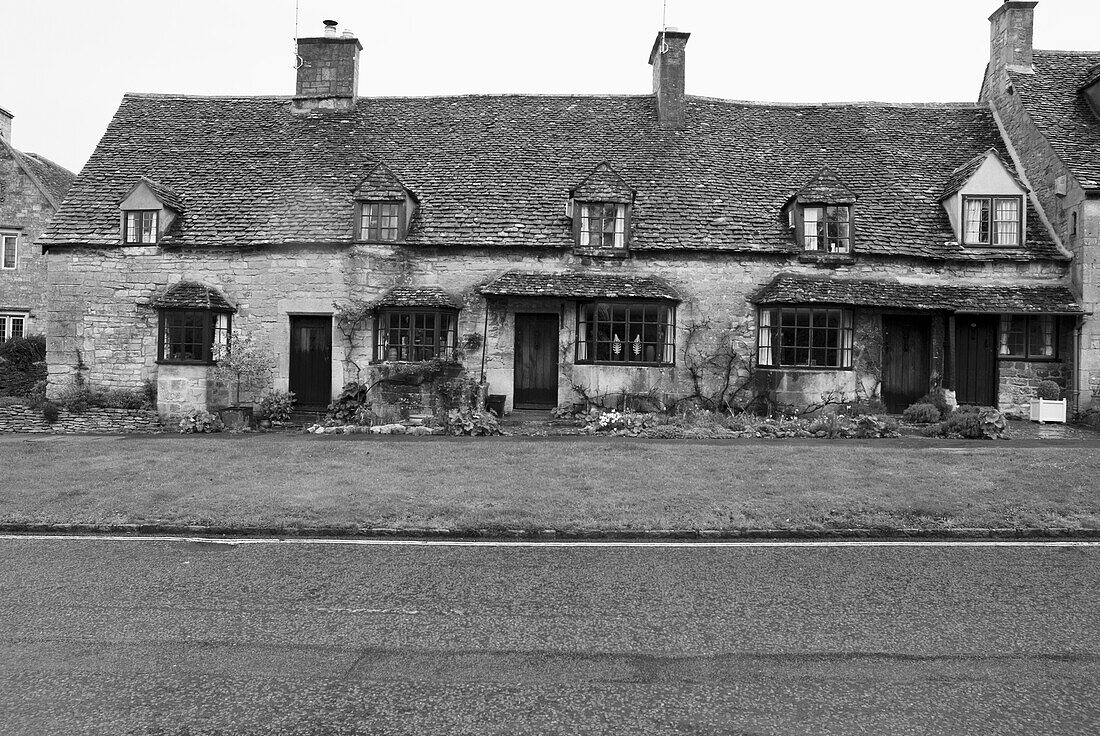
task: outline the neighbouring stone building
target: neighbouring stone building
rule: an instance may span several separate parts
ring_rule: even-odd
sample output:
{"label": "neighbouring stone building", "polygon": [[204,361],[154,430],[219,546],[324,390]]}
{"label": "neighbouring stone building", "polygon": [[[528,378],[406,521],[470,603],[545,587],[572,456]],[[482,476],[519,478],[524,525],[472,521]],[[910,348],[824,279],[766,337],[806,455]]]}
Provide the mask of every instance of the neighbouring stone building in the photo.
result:
{"label": "neighbouring stone building", "polygon": [[0,107],[0,343],[7,338],[46,332],[46,260],[35,242],[61,204],[75,177],[71,172],[38,154],[17,151],[12,144],[13,114]]}
{"label": "neighbouring stone building", "polygon": [[[60,391],[82,357],[92,384],[134,387],[155,378],[163,415],[226,401],[211,378],[211,361],[234,331],[249,332],[278,356],[275,387],[294,390],[305,406],[324,406],[347,380],[370,381],[395,366],[459,353],[467,369],[513,406],[550,406],[621,393],[719,397],[741,405],[758,396],[784,405],[879,399],[896,412],[935,387],[956,401],[1018,410],[1046,377],[1065,385],[1074,406],[1087,407],[1085,388],[1100,370],[1094,265],[1100,210],[1088,209],[1088,166],[1052,168],[1047,154],[1026,149],[1045,145],[1042,120],[1027,121],[1026,85],[1004,61],[1003,20],[1035,4],[1009,1],[993,15],[992,58],[982,101],[974,104],[753,104],[684,95],[687,32],[661,31],[650,52],[655,92],[644,96],[493,95],[405,98],[357,97],[360,43],[348,33],[299,40],[297,95],[286,97],[127,95],[43,242],[49,257],[51,387]],[[1058,88],[1079,117],[1062,132],[1097,135],[1097,120],[1071,83]],[[1081,201],[1074,237],[1057,207]],[[365,304],[367,318],[351,327],[339,317]],[[1064,156],[1089,156],[1089,141]],[[1020,92],[1008,95],[1005,74]]]}

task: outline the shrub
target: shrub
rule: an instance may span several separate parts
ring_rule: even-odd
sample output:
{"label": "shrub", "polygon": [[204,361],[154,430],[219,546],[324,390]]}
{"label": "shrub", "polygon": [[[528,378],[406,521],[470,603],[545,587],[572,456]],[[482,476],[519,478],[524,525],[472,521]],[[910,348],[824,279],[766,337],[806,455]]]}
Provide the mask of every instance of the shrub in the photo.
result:
{"label": "shrub", "polygon": [[58,420],[60,411],[58,405],[51,401],[46,400],[42,402],[41,407],[44,419],[49,423],[52,424]]}
{"label": "shrub", "polygon": [[366,405],[366,398],[370,385],[355,381],[344,384],[339,395],[327,408],[327,419],[336,424],[344,425],[351,424],[361,424],[369,409]]}
{"label": "shrub", "polygon": [[259,408],[260,417],[276,422],[286,422],[290,420],[293,405],[296,399],[293,392],[276,390],[272,390],[262,398]]}
{"label": "shrub", "polygon": [[38,384],[44,382],[47,376],[47,369],[45,363],[45,338],[42,334],[20,338],[12,338],[0,343],[0,395],[24,396],[35,392]]}
{"label": "shrub", "polygon": [[222,431],[224,426],[220,419],[215,415],[200,409],[192,409],[180,420],[179,427],[179,433],[213,433]]}
{"label": "shrub", "polygon": [[930,404],[938,410],[941,418],[946,416],[950,413],[951,409],[948,404],[944,393],[942,389],[935,389],[927,393],[915,401],[913,405],[922,404]]}
{"label": "shrub", "polygon": [[1061,399],[1061,387],[1055,382],[1051,380],[1043,380],[1037,385],[1036,394],[1039,399],[1054,401]]}
{"label": "shrub", "polygon": [[143,383],[142,391],[144,395],[144,398],[147,408],[157,408],[158,391],[157,384],[154,380],[145,379]]}
{"label": "shrub", "polygon": [[1007,426],[1003,413],[992,407],[961,406],[937,425],[928,428],[924,433],[928,436],[967,439],[1004,439]]}
{"label": "shrub", "polygon": [[941,420],[942,414],[940,410],[934,405],[930,403],[914,403],[904,411],[903,417],[906,422],[917,424],[927,424],[937,422]]}
{"label": "shrub", "polygon": [[135,409],[150,408],[145,391],[141,390],[121,389],[108,389],[100,392],[94,392],[91,397],[93,405],[109,408],[124,409]]}
{"label": "shrub", "polygon": [[479,436],[502,435],[503,433],[495,416],[487,411],[480,411],[470,408],[453,409],[448,412],[444,425],[445,431],[452,435]]}

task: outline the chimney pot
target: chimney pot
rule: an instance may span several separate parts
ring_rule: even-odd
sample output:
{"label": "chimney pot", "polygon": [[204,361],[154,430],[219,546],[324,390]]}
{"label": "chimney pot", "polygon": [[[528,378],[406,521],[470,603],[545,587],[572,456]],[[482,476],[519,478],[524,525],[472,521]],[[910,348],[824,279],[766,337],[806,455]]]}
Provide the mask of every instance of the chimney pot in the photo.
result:
{"label": "chimney pot", "polygon": [[342,38],[349,39],[356,38],[352,30],[345,28],[342,33]]}
{"label": "chimney pot", "polygon": [[336,37],[337,33],[336,29],[338,22],[334,20],[324,20],[323,23],[325,26],[324,36],[329,37]]}

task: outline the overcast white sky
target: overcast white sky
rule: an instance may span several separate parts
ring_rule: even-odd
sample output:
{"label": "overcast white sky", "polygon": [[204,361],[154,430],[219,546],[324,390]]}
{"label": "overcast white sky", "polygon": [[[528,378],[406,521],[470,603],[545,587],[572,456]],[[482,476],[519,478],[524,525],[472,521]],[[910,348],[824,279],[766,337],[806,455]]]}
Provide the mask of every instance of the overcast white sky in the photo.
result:
{"label": "overcast white sky", "polygon": [[[293,94],[295,0],[0,0],[0,105],[15,114],[13,144],[21,150],[37,152],[77,172],[87,160],[125,91],[200,94]],[[687,52],[688,94],[763,101],[974,101],[988,54],[988,18],[1001,0],[667,0],[667,24],[692,33]],[[644,94],[650,92],[649,50],[661,22],[662,0],[299,0],[299,36],[321,35],[323,18],[334,18],[361,38],[360,95],[377,96],[524,92]],[[1042,0],[1036,10],[1036,48],[1100,50],[1100,0]]]}

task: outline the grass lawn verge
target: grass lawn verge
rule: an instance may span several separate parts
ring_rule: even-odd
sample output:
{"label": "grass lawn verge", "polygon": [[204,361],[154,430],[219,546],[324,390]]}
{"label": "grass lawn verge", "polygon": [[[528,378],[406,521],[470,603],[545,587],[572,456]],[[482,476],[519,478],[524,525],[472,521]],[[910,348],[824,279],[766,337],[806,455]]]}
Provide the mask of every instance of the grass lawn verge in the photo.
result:
{"label": "grass lawn verge", "polygon": [[892,442],[698,442],[589,438],[545,440],[304,437],[300,435],[257,435],[235,437],[59,438],[42,441],[3,441],[0,523],[213,525],[236,527],[428,528],[605,530],[702,529],[726,530],[903,528],[937,531],[971,527],[1100,529],[1100,452],[1090,447],[1024,447],[1005,443],[972,442],[963,448],[928,443],[917,446]]}

